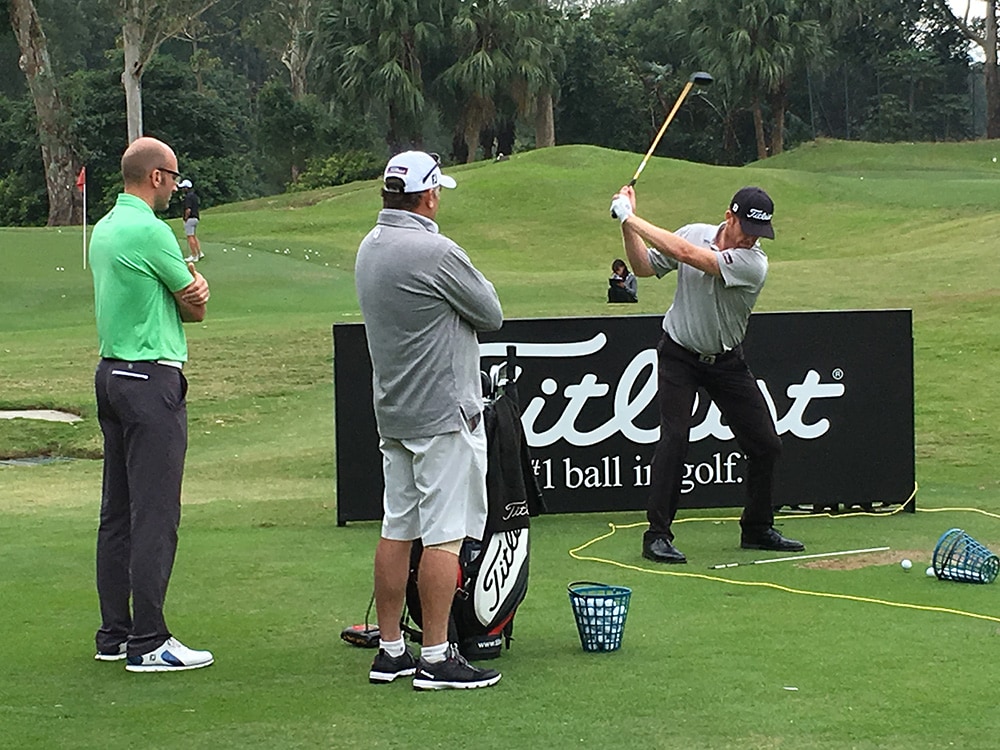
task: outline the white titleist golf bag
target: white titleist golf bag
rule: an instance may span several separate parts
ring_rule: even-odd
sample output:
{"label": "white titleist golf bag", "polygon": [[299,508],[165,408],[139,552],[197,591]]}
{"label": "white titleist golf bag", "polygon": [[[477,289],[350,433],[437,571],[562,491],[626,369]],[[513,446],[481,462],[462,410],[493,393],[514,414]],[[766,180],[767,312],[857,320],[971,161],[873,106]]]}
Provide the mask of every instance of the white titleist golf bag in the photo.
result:
{"label": "white titleist golf bag", "polygon": [[[487,489],[488,509],[486,528],[482,540],[467,538],[461,547],[459,578],[449,626],[449,639],[458,644],[460,652],[470,661],[498,657],[504,644],[509,648],[516,610],[527,593],[529,562],[529,519],[545,510],[532,467],[521,423],[515,380],[514,347],[508,347],[506,365],[495,368],[492,378],[484,373],[484,416],[488,449]],[[417,541],[413,546],[406,600],[409,617],[418,627],[411,627],[404,616],[403,628],[415,642],[421,642],[421,616],[417,579],[422,547]]]}

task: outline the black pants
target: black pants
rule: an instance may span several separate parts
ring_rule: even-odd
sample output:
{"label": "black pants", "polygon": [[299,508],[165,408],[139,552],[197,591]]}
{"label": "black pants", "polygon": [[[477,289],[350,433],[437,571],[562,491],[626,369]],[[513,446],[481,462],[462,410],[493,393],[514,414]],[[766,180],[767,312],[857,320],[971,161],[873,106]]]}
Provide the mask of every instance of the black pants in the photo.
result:
{"label": "black pants", "polygon": [[748,460],[747,481],[747,499],[741,519],[741,527],[750,534],[765,530],[773,525],[772,501],[774,468],[781,451],[781,443],[765,400],[744,360],[741,346],[717,357],[714,362],[705,362],[664,334],[658,345],[658,401],[660,413],[660,435],[651,466],[651,489],[647,516],[650,526],[644,537],[647,542],[658,537],[673,540],[671,526],[680,503],[684,465],[688,449],[694,399],[699,386],[703,388],[719,408]]}
{"label": "black pants", "polygon": [[163,618],[163,607],[176,551],[180,512],[180,495],[187,440],[186,394],[187,382],[179,368],[152,363],[101,359],[95,377],[98,417],[104,437],[103,489],[97,545],[97,586],[103,623],[95,636],[98,651],[112,651],[127,640],[128,655],[140,655],[156,649],[171,635]]}

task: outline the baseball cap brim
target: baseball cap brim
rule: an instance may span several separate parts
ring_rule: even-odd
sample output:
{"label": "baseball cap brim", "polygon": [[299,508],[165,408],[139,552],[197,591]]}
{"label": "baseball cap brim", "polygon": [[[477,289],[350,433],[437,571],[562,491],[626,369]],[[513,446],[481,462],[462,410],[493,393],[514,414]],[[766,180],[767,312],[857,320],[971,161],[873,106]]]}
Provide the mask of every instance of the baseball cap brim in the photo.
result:
{"label": "baseball cap brim", "polygon": [[458,187],[455,179],[442,173],[439,176],[439,183],[441,187],[452,189]]}
{"label": "baseball cap brim", "polygon": [[746,234],[757,237],[762,237],[773,240],[775,236],[773,227],[770,222],[759,222],[746,218],[738,217],[742,228]]}

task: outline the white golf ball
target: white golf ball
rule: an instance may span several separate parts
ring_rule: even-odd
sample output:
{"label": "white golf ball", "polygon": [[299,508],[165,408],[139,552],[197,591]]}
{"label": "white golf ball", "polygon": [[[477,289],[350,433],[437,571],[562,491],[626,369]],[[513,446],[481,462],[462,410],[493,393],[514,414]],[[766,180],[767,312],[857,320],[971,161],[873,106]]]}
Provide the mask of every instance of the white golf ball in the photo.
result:
{"label": "white golf ball", "polygon": [[932,577],[936,576],[935,570],[934,570],[933,566],[929,566],[926,570],[926,575],[930,577]]}
{"label": "white golf ball", "polygon": [[904,558],[901,562],[901,567],[905,570],[910,570],[912,567],[912,562],[908,559]]}

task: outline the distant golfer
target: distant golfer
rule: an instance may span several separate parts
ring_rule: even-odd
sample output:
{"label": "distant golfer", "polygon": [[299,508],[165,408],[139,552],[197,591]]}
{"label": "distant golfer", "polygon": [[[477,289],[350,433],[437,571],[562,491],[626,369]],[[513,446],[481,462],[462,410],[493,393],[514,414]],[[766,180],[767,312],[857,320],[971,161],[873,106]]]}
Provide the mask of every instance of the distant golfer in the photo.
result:
{"label": "distant golfer", "polygon": [[643,536],[642,556],[661,563],[686,563],[685,555],[673,546],[671,526],[680,503],[682,479],[697,388],[701,385],[719,408],[748,459],[747,500],[741,519],[741,547],[748,549],[803,551],[803,543],[785,538],[773,528],[772,494],[774,469],[782,448],[769,409],[743,356],[742,343],[751,311],[765,282],[769,263],[757,240],[762,237],[774,239],[772,224],[773,201],[760,187],[744,187],[733,196],[722,224],[689,224],[671,233],[635,215],[635,189],[626,186],[612,199],[612,212],[621,222],[625,249],[635,275],[661,277],[676,270],[677,284],[673,302],[663,318],[663,334],[658,345],[658,401],[660,413],[660,437],[652,460],[647,532]]}
{"label": "distant golfer", "polygon": [[189,254],[185,261],[190,262],[197,262],[205,257],[200,248],[200,242],[196,234],[200,218],[200,200],[193,188],[193,183],[188,179],[184,179],[176,186],[182,191],[183,199],[183,220],[185,233],[189,249]]}
{"label": "distant golfer", "polygon": [[[487,515],[486,483],[487,454],[477,332],[499,330],[504,317],[494,286],[474,267],[465,251],[441,233],[435,221],[443,188],[455,188],[455,180],[443,174],[437,157],[416,150],[395,155],[384,169],[381,210],[376,225],[360,244],[355,269],[357,290],[373,366],[374,408],[380,438],[385,486],[382,529],[374,560],[375,597],[381,640],[368,677],[372,683],[390,683],[398,677],[414,675],[413,687],[418,690],[488,687],[500,681],[500,672],[470,665],[448,639],[448,624],[459,572],[458,555],[464,538],[482,539]],[[407,650],[400,627],[413,542],[422,539],[423,549],[418,573],[423,639],[419,661]]]}
{"label": "distant golfer", "polygon": [[95,378],[98,417],[104,439],[103,488],[97,544],[97,581],[102,623],[96,635],[96,659],[106,661],[126,660],[126,670],[134,672],[180,671],[212,665],[212,653],[190,649],[173,637],[164,620],[163,607],[176,552],[182,478],[187,441],[186,382],[182,369],[189,355],[182,323],[204,320],[210,289],[204,277],[182,259],[182,252],[170,227],[153,213],[167,208],[179,175],[176,156],[167,144],[146,136],[131,143],[120,160],[124,187],[111,211],[94,226],[89,252],[95,291],[95,308],[100,357]]}

